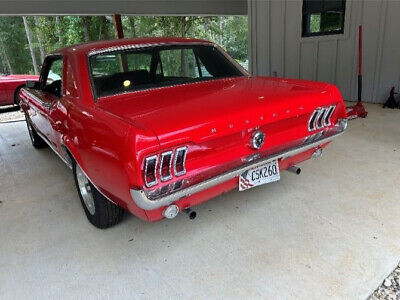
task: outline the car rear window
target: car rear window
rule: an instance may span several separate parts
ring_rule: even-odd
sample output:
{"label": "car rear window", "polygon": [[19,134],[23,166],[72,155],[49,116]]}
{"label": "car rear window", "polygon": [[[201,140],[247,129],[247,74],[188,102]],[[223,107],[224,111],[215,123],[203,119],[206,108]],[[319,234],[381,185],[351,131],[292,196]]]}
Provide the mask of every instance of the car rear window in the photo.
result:
{"label": "car rear window", "polygon": [[90,70],[93,89],[96,97],[103,97],[127,92],[194,82],[199,81],[238,76],[243,76],[244,72],[232,62],[214,46],[202,45],[172,45],[170,46],[162,46],[148,47],[141,49],[135,49],[107,52],[91,55],[89,56]]}

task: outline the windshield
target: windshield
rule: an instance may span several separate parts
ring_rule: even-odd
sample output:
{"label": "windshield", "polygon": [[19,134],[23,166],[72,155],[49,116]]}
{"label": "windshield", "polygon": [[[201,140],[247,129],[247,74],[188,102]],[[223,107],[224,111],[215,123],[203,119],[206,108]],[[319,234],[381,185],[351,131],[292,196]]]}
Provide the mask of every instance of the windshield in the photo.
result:
{"label": "windshield", "polygon": [[176,45],[172,46],[156,46],[148,48],[127,50],[102,53],[93,55],[89,57],[90,69],[94,92],[97,97],[103,97],[133,91],[168,86],[185,83],[222,78],[239,76],[243,76],[244,72],[237,67],[224,56],[216,47],[205,45],[190,45],[181,46]]}

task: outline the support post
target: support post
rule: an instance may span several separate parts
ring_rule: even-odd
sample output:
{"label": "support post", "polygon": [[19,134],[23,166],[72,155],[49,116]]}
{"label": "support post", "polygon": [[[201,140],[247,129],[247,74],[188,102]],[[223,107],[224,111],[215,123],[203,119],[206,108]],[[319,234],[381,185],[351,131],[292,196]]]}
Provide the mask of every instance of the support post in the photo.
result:
{"label": "support post", "polygon": [[112,17],[115,33],[116,38],[118,39],[122,39],[124,38],[124,34],[122,25],[121,16],[120,14],[114,14]]}

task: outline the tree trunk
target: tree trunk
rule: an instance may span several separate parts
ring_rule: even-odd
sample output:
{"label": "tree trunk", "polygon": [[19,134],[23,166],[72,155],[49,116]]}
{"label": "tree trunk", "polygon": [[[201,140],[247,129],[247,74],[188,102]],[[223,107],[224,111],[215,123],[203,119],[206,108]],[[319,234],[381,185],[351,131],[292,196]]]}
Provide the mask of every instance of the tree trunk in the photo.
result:
{"label": "tree trunk", "polygon": [[62,27],[61,21],[61,17],[60,16],[56,16],[55,19],[55,21],[57,29],[57,33],[60,46],[64,45],[63,44],[62,33],[61,29]]}
{"label": "tree trunk", "polygon": [[7,67],[10,74],[13,74],[14,73],[13,70],[11,63],[3,44],[1,46],[2,53]]}
{"label": "tree trunk", "polygon": [[23,20],[23,21],[25,29],[28,42],[31,56],[32,61],[34,69],[35,74],[37,74],[39,73],[39,69],[36,58],[32,43],[32,37],[27,20],[27,19],[24,15]]}
{"label": "tree trunk", "polygon": [[90,17],[86,16],[82,17],[82,25],[83,29],[84,39],[85,42],[89,42],[90,40],[89,31],[89,27]]}
{"label": "tree trunk", "polygon": [[129,21],[131,29],[131,34],[133,38],[137,36],[136,31],[135,21],[135,17],[129,17]]}
{"label": "tree trunk", "polygon": [[223,40],[223,26],[222,17],[220,17],[222,16],[218,17],[219,27],[219,45],[222,46]]}
{"label": "tree trunk", "polygon": [[[183,48],[181,51],[181,76],[185,76],[186,77],[188,72],[188,68],[186,58],[186,53]],[[186,17],[181,17],[181,37],[185,37],[186,35],[186,27],[187,23],[186,21]]]}
{"label": "tree trunk", "polygon": [[36,15],[34,18],[36,29],[37,39],[38,41],[41,58],[42,63],[43,62],[45,58],[46,55],[44,50],[43,43],[43,37],[39,27],[40,27],[39,19]]}

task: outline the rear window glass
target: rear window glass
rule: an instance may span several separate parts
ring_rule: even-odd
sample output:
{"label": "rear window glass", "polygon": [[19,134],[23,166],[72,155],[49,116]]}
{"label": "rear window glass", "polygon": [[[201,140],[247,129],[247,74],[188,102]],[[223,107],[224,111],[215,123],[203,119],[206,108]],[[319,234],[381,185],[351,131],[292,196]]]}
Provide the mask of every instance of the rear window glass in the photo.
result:
{"label": "rear window glass", "polygon": [[243,76],[243,72],[238,68],[214,47],[205,45],[179,46],[162,46],[150,48],[119,51],[99,54],[90,56],[90,69],[92,80],[93,89],[97,97],[101,97],[133,91],[179,84],[199,81],[238,76]]}

